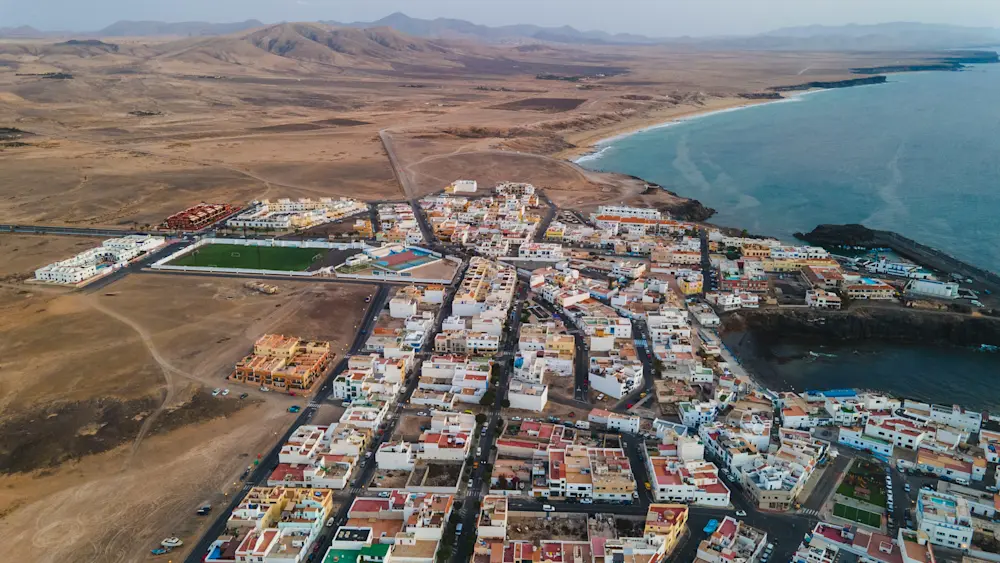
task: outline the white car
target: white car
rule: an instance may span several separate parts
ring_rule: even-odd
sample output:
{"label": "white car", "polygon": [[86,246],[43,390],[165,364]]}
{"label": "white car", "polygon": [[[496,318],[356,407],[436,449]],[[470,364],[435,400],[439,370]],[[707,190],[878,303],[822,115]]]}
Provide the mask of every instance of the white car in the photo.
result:
{"label": "white car", "polygon": [[512,421],[521,421],[521,417],[516,416],[511,418]]}
{"label": "white car", "polygon": [[747,512],[743,510],[739,510],[735,513],[737,517],[745,517],[747,516]]}
{"label": "white car", "polygon": [[212,396],[217,396],[221,393],[221,389],[219,388],[215,388],[212,392]]}
{"label": "white car", "polygon": [[227,396],[230,392],[230,391],[227,387],[225,390],[224,388],[221,394],[223,396]]}

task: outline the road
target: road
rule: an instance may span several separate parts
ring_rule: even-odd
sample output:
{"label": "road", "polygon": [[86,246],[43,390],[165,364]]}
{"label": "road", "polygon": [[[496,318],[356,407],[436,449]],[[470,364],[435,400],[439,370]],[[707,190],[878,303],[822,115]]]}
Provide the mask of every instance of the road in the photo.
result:
{"label": "road", "polygon": [[[229,515],[253,486],[266,484],[267,478],[278,462],[278,457],[281,447],[298,427],[308,422],[314,412],[314,408],[310,407],[302,410],[288,430],[268,453],[260,459],[259,464],[245,481],[243,488],[233,495],[229,505],[219,511],[216,519],[195,545],[186,559],[186,563],[200,563],[210,546],[224,531]],[[389,297],[389,285],[379,284],[377,291],[363,318],[363,323],[350,348],[350,354],[360,353],[380,311],[385,307]],[[317,398],[326,397],[332,390],[332,381],[347,368],[348,359],[344,356],[326,376],[314,395]]]}
{"label": "road", "polygon": [[496,439],[502,427],[503,421],[501,414],[502,405],[506,397],[513,369],[513,352],[517,347],[521,315],[527,296],[527,286],[519,282],[516,290],[514,306],[511,310],[501,343],[500,352],[509,352],[500,363],[500,379],[495,398],[486,423],[485,432],[480,434],[478,444],[484,444],[481,455],[475,456],[475,460],[480,462],[479,468],[473,470],[469,487],[460,512],[463,529],[462,533],[456,540],[451,561],[457,563],[471,560],[481,497],[487,493],[490,486],[486,472]]}
{"label": "road", "polygon": [[534,233],[533,240],[535,242],[542,242],[548,229],[558,210],[557,206],[544,194],[540,192],[536,194],[541,202],[542,201],[546,205],[546,210]]}
{"label": "road", "polygon": [[111,237],[120,237],[131,234],[154,234],[164,236],[168,236],[175,233],[162,233],[155,230],[148,230],[142,231],[138,230],[95,228],[73,227],[42,226],[34,225],[0,224],[0,232],[61,235],[78,236],[86,236],[106,238]]}

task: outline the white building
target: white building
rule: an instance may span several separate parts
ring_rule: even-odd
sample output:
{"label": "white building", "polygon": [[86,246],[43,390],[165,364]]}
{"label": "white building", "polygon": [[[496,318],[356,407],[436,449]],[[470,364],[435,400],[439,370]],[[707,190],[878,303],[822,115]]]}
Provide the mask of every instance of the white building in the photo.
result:
{"label": "white building", "polygon": [[914,279],[907,283],[905,290],[908,294],[919,296],[926,296],[947,299],[954,299],[959,297],[959,284],[954,282],[944,282],[932,280],[926,280]]}
{"label": "white building", "polygon": [[838,443],[856,449],[870,452],[883,458],[890,458],[893,450],[893,445],[889,442],[883,439],[865,434],[863,428],[859,427],[840,427],[839,432]]}
{"label": "white building", "polygon": [[131,260],[164,244],[165,238],[147,235],[129,235],[121,238],[104,240],[101,247],[88,250],[70,258],[44,266],[35,271],[35,280],[63,284],[78,284],[97,275],[125,265]]}
{"label": "white building", "polygon": [[474,180],[456,180],[449,186],[450,190],[446,189],[446,191],[450,191],[450,193],[476,193],[477,189],[477,182]]}
{"label": "white building", "polygon": [[564,259],[563,248],[560,244],[546,243],[528,243],[520,246],[518,252],[519,258],[531,260],[546,261],[559,261]]}
{"label": "white building", "polygon": [[813,289],[806,292],[806,305],[810,307],[825,309],[840,309],[842,304],[840,297],[832,292],[820,289]]}
{"label": "white building", "polygon": [[662,218],[662,212],[653,208],[644,208],[625,206],[603,205],[598,207],[597,213],[592,214],[592,218],[602,215],[607,215],[658,220]]}
{"label": "white building", "polygon": [[692,402],[687,401],[678,403],[677,406],[683,424],[691,428],[697,428],[703,424],[709,422],[714,421],[718,414],[719,404],[715,400]]}
{"label": "white building", "polygon": [[508,392],[508,399],[510,402],[510,408],[529,410],[539,412],[543,411],[547,402],[548,392],[548,385],[530,383],[523,381],[515,380],[510,382]]}
{"label": "white building", "polygon": [[926,533],[931,543],[959,550],[968,549],[971,544],[973,532],[971,517],[967,501],[963,498],[952,495],[921,489],[917,500],[916,517],[917,529]]}
{"label": "white building", "polygon": [[602,409],[593,409],[588,416],[588,421],[593,423],[605,425],[609,430],[616,430],[622,432],[638,433],[640,428],[641,418],[637,416],[624,415],[612,412]]}
{"label": "white building", "polygon": [[643,379],[643,369],[641,364],[632,365],[614,364],[606,367],[596,364],[592,360],[589,372],[589,380],[591,388],[598,393],[603,393],[614,398],[621,399],[633,390],[641,386]]}

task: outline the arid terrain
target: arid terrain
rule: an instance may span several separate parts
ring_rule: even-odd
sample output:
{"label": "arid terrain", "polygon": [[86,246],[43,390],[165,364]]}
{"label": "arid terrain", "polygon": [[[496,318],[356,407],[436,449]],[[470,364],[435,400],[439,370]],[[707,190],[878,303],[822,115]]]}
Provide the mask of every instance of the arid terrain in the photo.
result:
{"label": "arid terrain", "polygon": [[[0,425],[0,509],[6,529],[0,547],[24,561],[135,561],[164,535],[179,534],[193,540],[198,522],[190,518],[193,508],[203,501],[221,502],[235,478],[254,455],[267,450],[293,419],[285,410],[298,399],[225,382],[233,363],[247,353],[256,337],[271,331],[336,341],[336,354],[343,356],[373,289],[371,285],[280,283],[281,293],[271,297],[244,288],[243,281],[175,275],[133,274],[102,293],[65,292],[26,284],[0,288],[0,401],[4,407]],[[230,387],[229,397],[211,397],[212,387]]]}
{"label": "arid terrain", "polygon": [[[656,47],[489,46],[411,38],[389,30],[345,30],[314,24],[283,24],[232,36],[168,40],[152,38],[70,42],[0,42],[0,126],[18,130],[0,135],[0,214],[8,222],[116,226],[155,224],[169,214],[203,200],[241,202],[254,198],[341,195],[373,200],[403,198],[377,135],[387,128],[400,148],[399,159],[419,177],[420,191],[435,191],[456,175],[488,181],[507,163],[495,152],[454,160],[444,155],[502,149],[561,157],[577,154],[602,137],[698,112],[753,102],[739,95],[812,80],[846,78],[850,68],[898,59],[898,53],[716,53],[678,52]],[[605,193],[601,179],[583,183],[575,166],[551,166],[548,160],[532,160],[522,176],[542,186],[573,186],[574,197],[587,201],[579,192]]]}
{"label": "arid terrain", "polygon": [[[283,24],[228,36],[202,38],[0,41],[0,217],[3,223],[125,227],[156,225],[170,214],[202,201],[241,203],[258,198],[348,196],[371,201],[405,199],[433,193],[457,178],[474,179],[487,186],[504,179],[535,183],[558,205],[586,208],[608,201],[676,207],[685,201],[631,178],[587,172],[565,160],[605,137],[695,113],[755,102],[740,95],[813,80],[850,78],[849,68],[899,62],[899,53],[705,53],[654,47],[486,45],[411,38],[386,29],[340,29],[314,24]],[[198,532],[193,510],[201,501],[221,502],[251,457],[269,448],[292,419],[286,410],[295,399],[239,389],[224,398],[209,395],[260,334],[275,331],[336,341],[341,355],[354,335],[370,286],[280,281],[281,294],[269,297],[245,289],[242,280],[133,273],[97,292],[72,292],[23,282],[33,269],[100,243],[99,239],[0,234],[0,409],[0,550],[10,561],[137,561],[167,534],[193,541]],[[398,180],[379,134],[383,131],[401,168]]]}

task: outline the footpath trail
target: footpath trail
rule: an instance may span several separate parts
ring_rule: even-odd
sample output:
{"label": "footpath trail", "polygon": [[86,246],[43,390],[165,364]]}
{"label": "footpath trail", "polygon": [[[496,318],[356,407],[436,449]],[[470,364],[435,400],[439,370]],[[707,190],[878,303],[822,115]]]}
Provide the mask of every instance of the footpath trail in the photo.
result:
{"label": "footpath trail", "polygon": [[187,379],[204,383],[194,376],[176,367],[160,354],[152,339],[151,335],[147,329],[133,320],[103,305],[93,294],[80,296],[84,302],[96,310],[124,324],[133,330],[140,338],[143,344],[162,371],[165,381],[166,393],[164,399],[158,408],[146,418],[132,445],[130,454],[126,460],[123,469],[127,469],[132,461],[139,446],[153,424],[159,417],[176,399],[179,388],[179,379]]}

